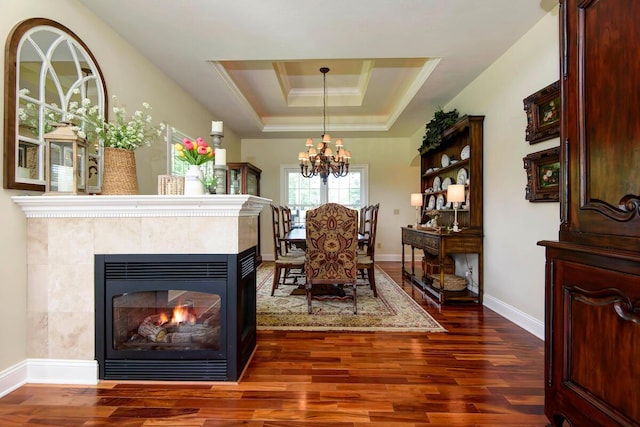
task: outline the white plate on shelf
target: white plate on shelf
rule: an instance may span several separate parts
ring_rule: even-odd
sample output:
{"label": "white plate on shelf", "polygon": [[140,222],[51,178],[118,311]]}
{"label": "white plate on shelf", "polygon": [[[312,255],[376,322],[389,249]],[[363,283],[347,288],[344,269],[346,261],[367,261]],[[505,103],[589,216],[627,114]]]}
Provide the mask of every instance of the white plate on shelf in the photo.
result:
{"label": "white plate on shelf", "polygon": [[445,200],[444,195],[440,194],[437,198],[436,203],[436,209],[439,210],[443,209],[445,204]]}
{"label": "white plate on shelf", "polygon": [[447,154],[443,154],[441,159],[441,163],[442,167],[446,167],[449,166],[450,162],[450,159],[448,155]]}
{"label": "white plate on shelf", "polygon": [[441,189],[441,178],[438,176],[434,178],[433,185],[433,190],[436,191],[440,191]]}
{"label": "white plate on shelf", "polygon": [[458,184],[466,184],[466,182],[468,178],[468,174],[466,170],[467,169],[461,168],[458,172],[456,182]]}
{"label": "white plate on shelf", "polygon": [[469,158],[470,156],[470,147],[471,146],[467,145],[461,150],[460,156],[462,160],[465,160]]}
{"label": "white plate on shelf", "polygon": [[429,200],[428,204],[426,208],[427,210],[431,210],[435,208],[436,203],[436,199],[434,195],[431,195],[429,199]]}
{"label": "white plate on shelf", "polygon": [[453,183],[450,177],[446,177],[448,178],[445,178],[441,185],[442,190],[447,190],[448,186]]}

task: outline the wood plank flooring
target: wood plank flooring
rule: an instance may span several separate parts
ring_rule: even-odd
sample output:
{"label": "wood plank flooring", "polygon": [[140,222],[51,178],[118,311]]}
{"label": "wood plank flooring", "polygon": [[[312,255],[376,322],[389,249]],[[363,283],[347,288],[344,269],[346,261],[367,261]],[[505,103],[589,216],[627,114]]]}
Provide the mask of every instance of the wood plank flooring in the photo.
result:
{"label": "wood plank flooring", "polygon": [[[544,426],[543,342],[488,309],[472,305],[438,307],[404,281],[403,287],[447,329],[448,333],[347,333],[259,331],[257,351],[240,384],[126,383],[102,382],[97,386],[26,385],[0,399],[0,426],[194,426],[203,427],[244,425],[252,427],[312,425],[316,427],[401,426],[540,426]],[[402,283],[400,262],[379,262],[380,266],[398,283]]]}

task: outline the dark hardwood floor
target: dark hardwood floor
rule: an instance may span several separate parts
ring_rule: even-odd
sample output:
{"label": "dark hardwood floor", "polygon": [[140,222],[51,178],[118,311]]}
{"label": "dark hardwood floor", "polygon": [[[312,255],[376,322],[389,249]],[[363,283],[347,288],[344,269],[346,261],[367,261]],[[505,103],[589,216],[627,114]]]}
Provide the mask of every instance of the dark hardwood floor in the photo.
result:
{"label": "dark hardwood floor", "polygon": [[[490,310],[476,305],[447,306],[440,309],[405,282],[402,286],[447,329],[449,333],[343,333],[270,331],[258,332],[258,350],[239,384],[126,383],[102,382],[97,386],[26,385],[0,399],[0,426],[238,426],[293,426],[304,425],[340,427],[374,426],[544,426],[543,342]],[[400,262],[378,262],[379,266],[398,282],[402,283]]]}

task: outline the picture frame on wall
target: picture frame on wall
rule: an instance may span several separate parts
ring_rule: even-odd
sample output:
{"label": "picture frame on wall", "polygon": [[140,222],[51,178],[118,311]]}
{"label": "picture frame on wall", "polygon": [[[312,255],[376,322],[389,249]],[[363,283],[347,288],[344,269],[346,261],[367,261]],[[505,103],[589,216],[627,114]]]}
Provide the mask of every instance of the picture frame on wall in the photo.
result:
{"label": "picture frame on wall", "polygon": [[559,147],[552,148],[529,154],[523,158],[524,166],[527,177],[527,183],[525,191],[525,199],[531,202],[554,202],[559,201],[560,175],[560,170]]}
{"label": "picture frame on wall", "polygon": [[559,136],[560,130],[560,116],[561,110],[559,84],[559,80],[534,93],[523,100],[524,108],[527,118],[527,124],[525,136],[525,140],[531,145]]}

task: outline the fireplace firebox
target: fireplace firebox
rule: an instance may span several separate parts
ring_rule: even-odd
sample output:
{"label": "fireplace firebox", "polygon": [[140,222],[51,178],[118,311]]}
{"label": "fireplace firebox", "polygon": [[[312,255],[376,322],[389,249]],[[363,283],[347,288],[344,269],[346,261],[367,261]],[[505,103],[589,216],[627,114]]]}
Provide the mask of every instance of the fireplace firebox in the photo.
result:
{"label": "fireplace firebox", "polygon": [[130,380],[238,381],[256,347],[256,282],[255,247],[240,254],[143,254],[95,255],[96,351],[100,379]]}

